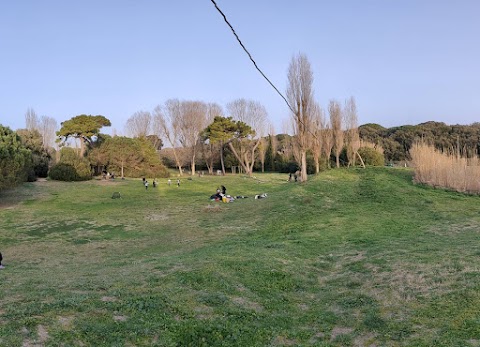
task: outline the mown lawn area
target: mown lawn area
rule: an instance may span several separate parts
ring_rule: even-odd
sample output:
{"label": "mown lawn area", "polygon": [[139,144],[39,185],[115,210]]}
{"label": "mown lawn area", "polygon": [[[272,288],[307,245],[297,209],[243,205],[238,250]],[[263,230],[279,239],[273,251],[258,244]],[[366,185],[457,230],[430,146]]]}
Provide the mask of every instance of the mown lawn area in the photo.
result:
{"label": "mown lawn area", "polygon": [[[168,186],[165,179],[159,180],[159,187],[145,190],[140,180],[93,181],[74,183],[48,181],[25,184],[17,189],[0,193],[0,247],[6,268],[0,271],[0,346],[450,346],[480,346],[480,198],[414,185],[411,171],[393,168],[328,170],[304,183],[288,183],[286,174],[255,174],[254,179],[243,176],[181,178],[181,187]],[[249,196],[231,203],[211,202],[209,198],[221,184],[226,185],[228,194]],[[268,199],[254,200],[253,195],[268,192]],[[113,192],[121,192],[122,199],[111,199]]]}

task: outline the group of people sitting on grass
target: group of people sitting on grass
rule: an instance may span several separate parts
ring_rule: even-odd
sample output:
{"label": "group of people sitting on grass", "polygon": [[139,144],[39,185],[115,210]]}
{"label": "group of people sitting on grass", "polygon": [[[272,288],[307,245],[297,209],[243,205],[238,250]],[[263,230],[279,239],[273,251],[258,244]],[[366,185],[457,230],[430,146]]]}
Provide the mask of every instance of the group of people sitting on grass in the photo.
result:
{"label": "group of people sitting on grass", "polygon": [[218,201],[229,202],[234,200],[234,198],[226,194],[226,187],[222,185],[221,188],[217,188],[216,193],[210,197],[211,200]]}
{"label": "group of people sitting on grass", "polygon": [[[213,201],[222,201],[226,203],[231,202],[233,202],[235,199],[236,198],[226,194],[226,188],[223,184],[221,187],[221,189],[217,187],[216,193],[209,198]],[[239,198],[241,197],[236,197]]]}
{"label": "group of people sitting on grass", "polygon": [[[211,202],[212,201],[222,201],[226,203],[235,201],[237,199],[241,199],[248,198],[247,196],[243,196],[239,195],[235,196],[227,195],[226,191],[226,187],[222,184],[221,189],[217,187],[216,193],[210,197]],[[255,195],[255,199],[259,199],[266,198],[267,194],[265,193],[261,193],[263,194],[259,194]]]}

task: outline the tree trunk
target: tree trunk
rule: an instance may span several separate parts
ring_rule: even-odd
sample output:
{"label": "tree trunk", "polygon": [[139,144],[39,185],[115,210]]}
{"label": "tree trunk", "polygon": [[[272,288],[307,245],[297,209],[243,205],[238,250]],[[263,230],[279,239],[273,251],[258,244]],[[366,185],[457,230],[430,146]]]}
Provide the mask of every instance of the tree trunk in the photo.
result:
{"label": "tree trunk", "polygon": [[251,171],[250,173],[249,170],[236,151],[231,141],[228,143],[230,150],[231,148],[232,152],[240,164],[247,174],[251,175]]}
{"label": "tree trunk", "polygon": [[124,164],[122,160],[121,167],[121,177],[123,180],[124,176]]}
{"label": "tree trunk", "polygon": [[365,168],[365,165],[363,160],[361,156],[358,152],[357,150],[356,154],[360,160],[362,167]]}
{"label": "tree trunk", "polygon": [[319,174],[320,170],[320,166],[319,159],[318,157],[316,158],[315,159],[315,166],[316,174]]}
{"label": "tree trunk", "polygon": [[340,168],[339,155],[336,155],[336,167],[339,168]]}
{"label": "tree trunk", "polygon": [[172,148],[174,155],[177,166],[178,167],[180,176],[184,175],[183,174],[183,172],[181,164],[179,160],[176,152],[174,147],[172,147]]}
{"label": "tree trunk", "polygon": [[222,175],[225,176],[225,172],[224,159],[224,150],[223,145],[224,147],[223,143],[221,143],[220,148],[220,153],[221,165]]}
{"label": "tree trunk", "polygon": [[208,172],[210,175],[213,173],[213,165],[209,164],[208,160],[207,162],[206,160],[206,164]]}
{"label": "tree trunk", "polygon": [[192,157],[191,166],[191,175],[194,176],[195,176],[195,153]]}
{"label": "tree trunk", "polygon": [[306,155],[306,151],[304,150],[302,150],[301,155],[301,181],[303,182],[307,181],[307,170]]}

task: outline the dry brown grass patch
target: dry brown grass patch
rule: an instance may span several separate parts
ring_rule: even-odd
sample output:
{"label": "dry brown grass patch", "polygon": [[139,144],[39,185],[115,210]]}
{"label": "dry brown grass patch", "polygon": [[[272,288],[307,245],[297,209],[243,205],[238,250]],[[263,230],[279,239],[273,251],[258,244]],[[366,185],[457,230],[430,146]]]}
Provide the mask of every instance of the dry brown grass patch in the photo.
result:
{"label": "dry brown grass patch", "polygon": [[258,303],[255,302],[250,300],[243,297],[234,297],[231,299],[233,303],[244,308],[252,310],[256,312],[261,312],[264,310],[263,306]]}
{"label": "dry brown grass patch", "polygon": [[218,205],[210,205],[210,204],[203,208],[203,212],[207,212],[208,213],[213,212],[213,213],[217,212],[221,212],[222,210],[221,206],[217,204]]}
{"label": "dry brown grass patch", "polygon": [[293,339],[289,339],[283,336],[278,336],[272,341],[272,345],[275,346],[297,346],[299,342]]}

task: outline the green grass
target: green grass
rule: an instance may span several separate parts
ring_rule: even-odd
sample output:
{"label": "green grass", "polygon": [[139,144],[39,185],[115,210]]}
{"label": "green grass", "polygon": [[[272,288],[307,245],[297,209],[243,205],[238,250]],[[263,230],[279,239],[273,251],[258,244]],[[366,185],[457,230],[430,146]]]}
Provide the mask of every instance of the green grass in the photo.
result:
{"label": "green grass", "polygon": [[[242,176],[183,178],[180,189],[161,180],[158,188],[144,189],[140,180],[96,181],[74,183],[36,182],[0,194],[0,247],[7,268],[0,270],[0,346],[415,346],[480,346],[480,299],[479,198],[412,184],[410,171],[401,169],[372,168],[364,170],[331,170],[312,178],[304,184],[288,183],[286,174],[257,174],[255,179]],[[228,204],[208,200],[220,184],[226,185],[229,194],[250,196]],[[268,192],[268,199],[254,200],[253,194]],[[112,193],[121,191],[122,199],[111,199]]]}

